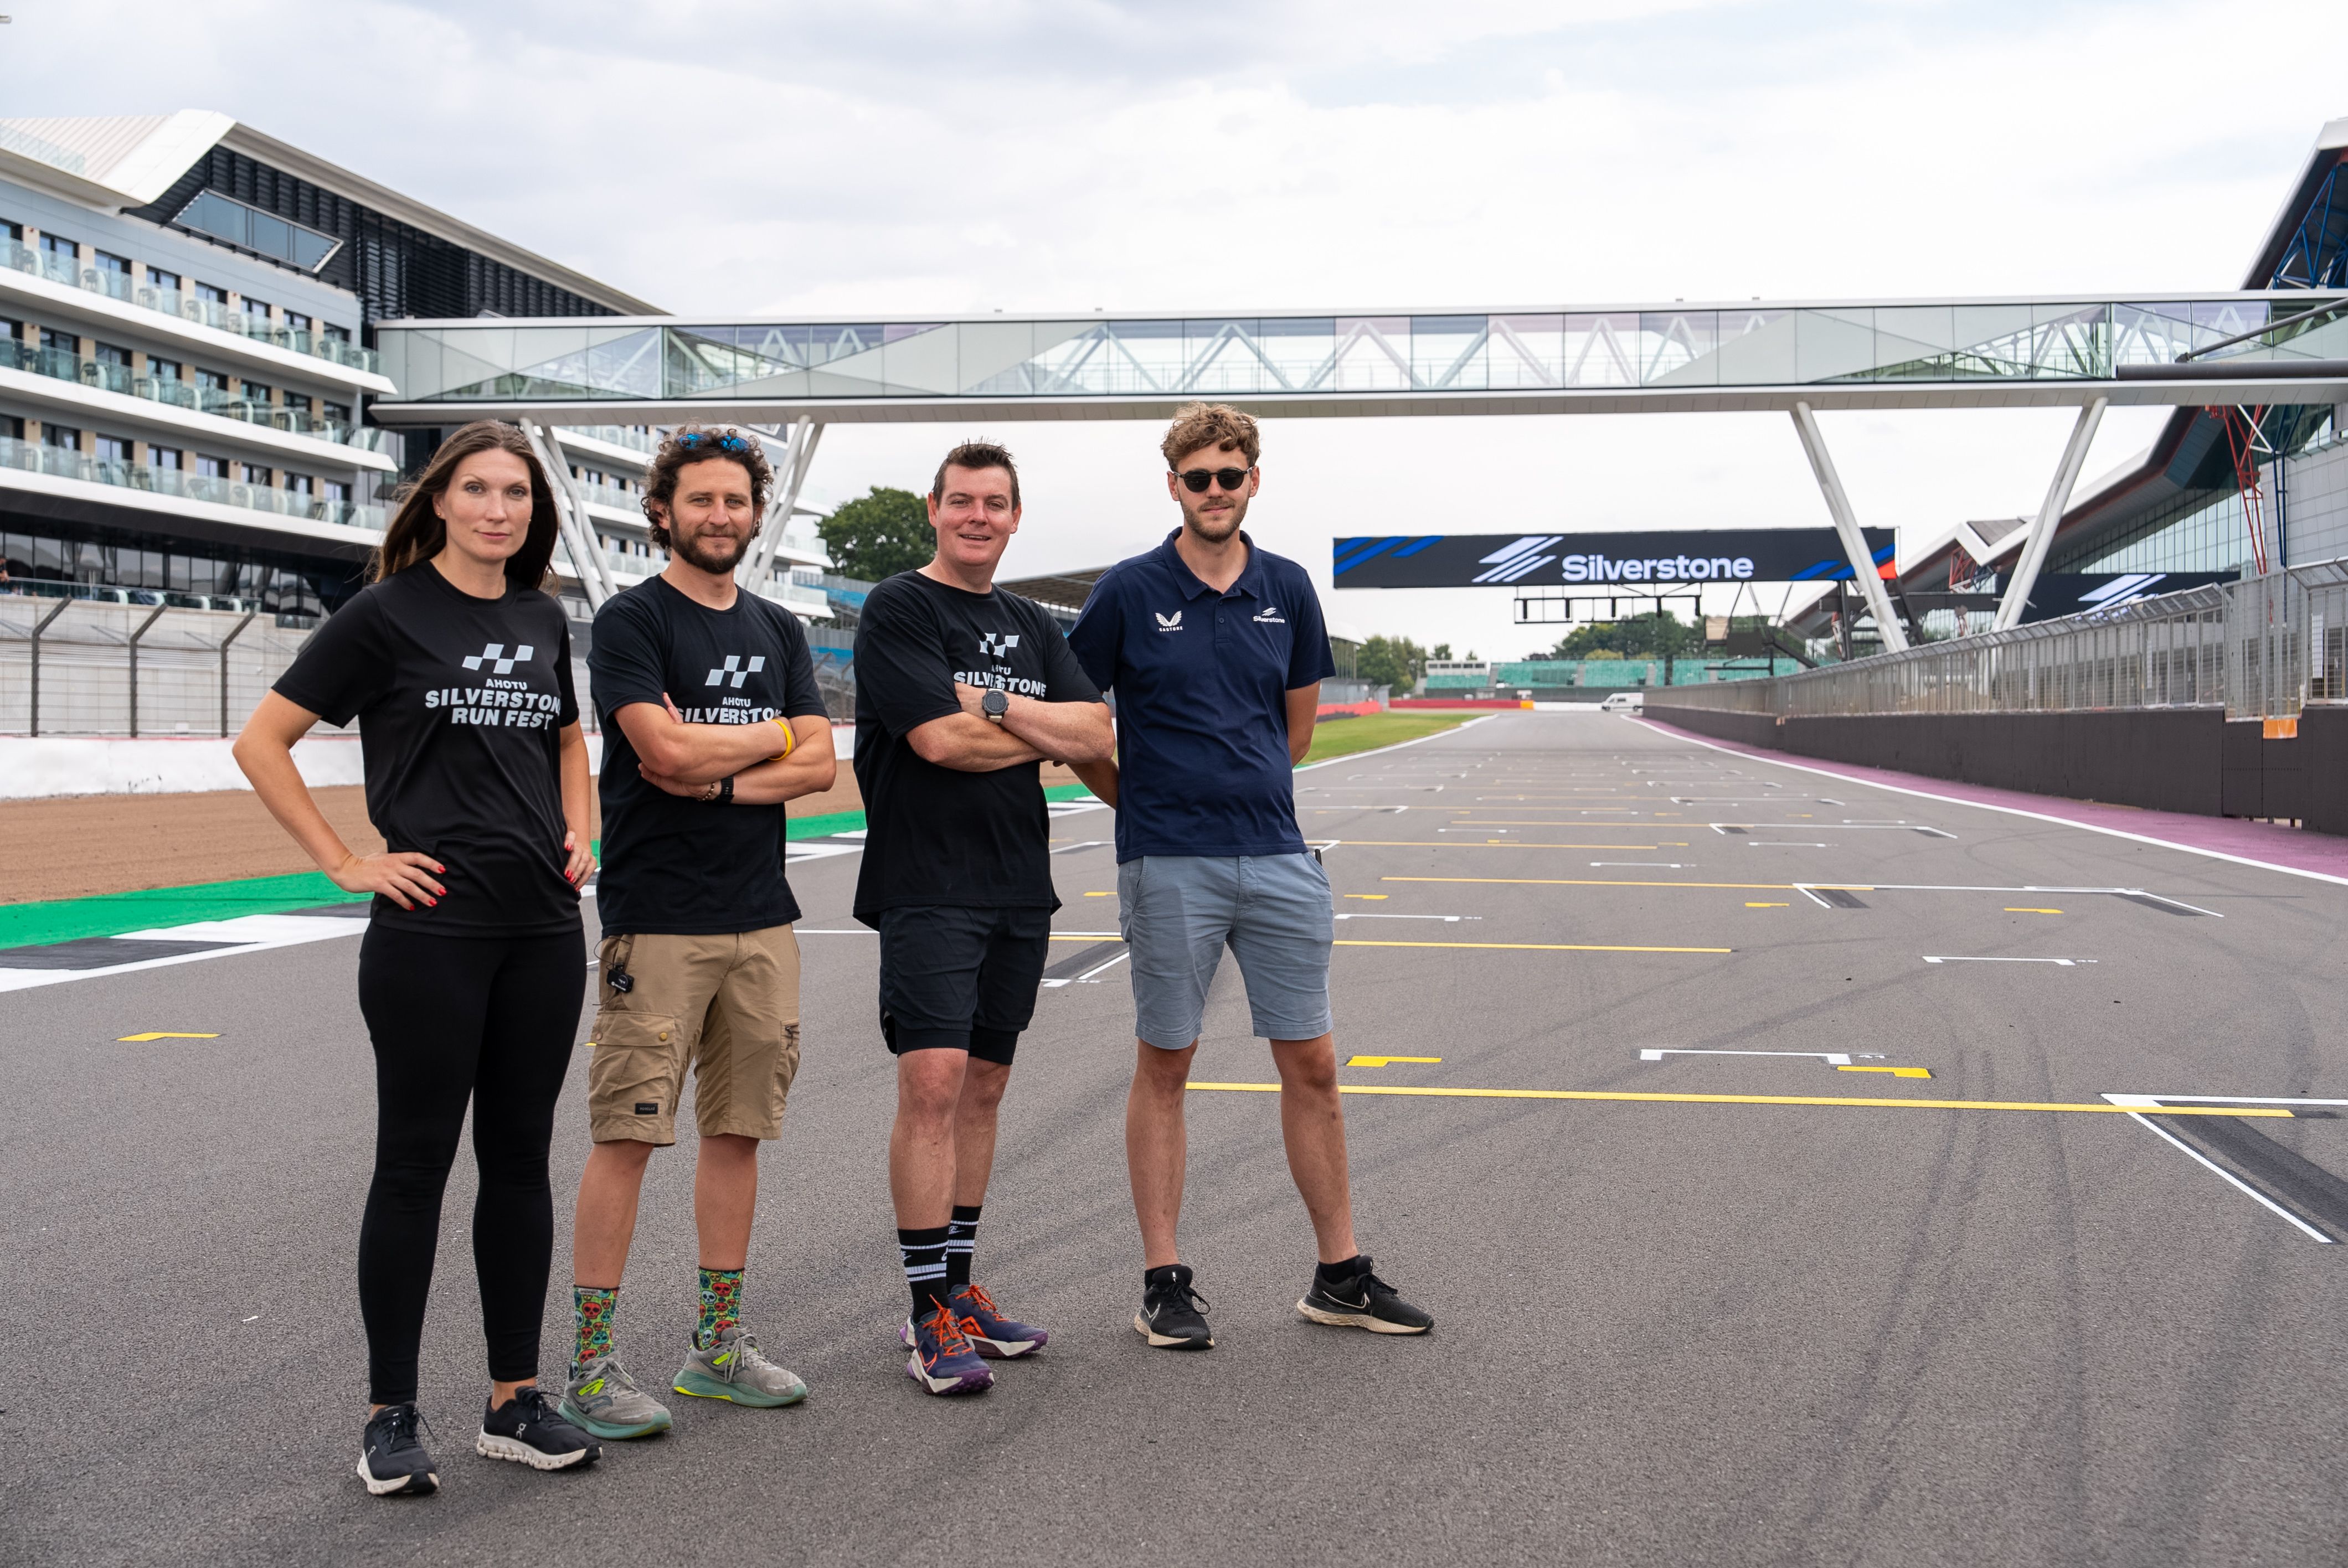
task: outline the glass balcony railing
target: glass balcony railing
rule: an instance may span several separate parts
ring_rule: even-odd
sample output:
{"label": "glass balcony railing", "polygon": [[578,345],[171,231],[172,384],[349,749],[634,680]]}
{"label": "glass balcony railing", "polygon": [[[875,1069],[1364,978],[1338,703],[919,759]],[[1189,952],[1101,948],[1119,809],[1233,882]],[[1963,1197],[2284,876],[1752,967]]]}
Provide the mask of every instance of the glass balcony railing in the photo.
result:
{"label": "glass balcony railing", "polygon": [[378,506],[325,500],[296,492],[139,464],[109,462],[77,452],[10,437],[0,437],[0,468],[8,468],[316,521],[379,531],[386,526],[384,509]]}
{"label": "glass balcony railing", "polygon": [[10,241],[0,241],[0,264],[14,270],[221,331],[359,371],[379,374],[379,355],[352,341],[316,332],[275,326],[263,313],[247,313],[181,292],[135,286],[128,273],[80,266],[77,262]]}
{"label": "glass balcony railing", "polygon": [[579,482],[581,489],[589,504],[615,508],[635,518],[643,516],[643,497],[610,485],[584,480]]}
{"label": "glass balcony railing", "polygon": [[320,417],[304,409],[243,399],[230,393],[181,381],[136,374],[130,366],[84,358],[64,350],[35,347],[0,336],[0,368],[16,369],[93,387],[376,453],[386,451],[387,431]]}
{"label": "glass balcony railing", "polygon": [[1282,395],[1499,394],[1941,383],[1981,384],[2107,381],[2216,351],[2198,365],[2348,358],[2348,301],[2297,294],[2156,301],[1957,301],[1894,304],[1750,305],[1514,313],[668,325],[553,321],[378,327],[386,370],[404,401],[469,403],[595,401],[1108,398]]}
{"label": "glass balcony railing", "polygon": [[656,451],[659,438],[654,435],[627,426],[604,425],[562,426],[558,428],[574,432],[581,436],[647,454]]}

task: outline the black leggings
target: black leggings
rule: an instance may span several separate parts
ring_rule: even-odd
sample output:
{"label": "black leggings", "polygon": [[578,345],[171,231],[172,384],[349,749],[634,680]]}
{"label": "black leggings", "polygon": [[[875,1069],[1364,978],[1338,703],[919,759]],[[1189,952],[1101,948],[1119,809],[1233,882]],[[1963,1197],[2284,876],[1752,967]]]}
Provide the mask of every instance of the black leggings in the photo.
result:
{"label": "black leggings", "polygon": [[427,935],[372,924],[363,939],[358,995],[376,1053],[379,1114],[376,1163],[358,1242],[358,1285],[369,1347],[370,1401],[380,1405],[411,1401],[417,1396],[418,1349],[437,1247],[442,1197],[469,1101],[479,1178],[472,1235],[491,1379],[511,1381],[535,1377],[553,1238],[548,1158],[555,1106],[565,1078],[583,1000],[586,976],[583,935],[492,938]]}

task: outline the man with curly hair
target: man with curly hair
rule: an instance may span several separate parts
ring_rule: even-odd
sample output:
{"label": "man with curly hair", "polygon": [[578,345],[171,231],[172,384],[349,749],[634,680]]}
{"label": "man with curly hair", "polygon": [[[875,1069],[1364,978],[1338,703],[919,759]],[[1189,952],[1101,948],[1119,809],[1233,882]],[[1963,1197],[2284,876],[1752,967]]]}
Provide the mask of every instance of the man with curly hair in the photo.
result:
{"label": "man with curly hair", "polygon": [[731,428],[682,425],[655,454],[644,502],[654,541],[672,555],[661,574],[615,596],[598,613],[589,659],[594,702],[603,721],[600,995],[588,1083],[592,1149],[579,1191],[574,1237],[576,1351],[561,1409],[567,1419],[606,1440],[644,1436],[667,1428],[670,1412],[630,1378],[613,1347],[614,1313],[645,1169],[654,1148],[670,1145],[688,1062],[695,1079],[698,1138],[695,1189],[700,1313],[673,1391],[756,1407],[785,1406],[805,1397],[804,1382],[767,1358],[739,1320],[761,1142],[777,1138],[798,1057],[798,954],[791,924],[800,914],[785,878],[786,800],[830,788],[836,776],[831,731],[797,616],[734,579],[764,519],[774,475],[756,438]]}

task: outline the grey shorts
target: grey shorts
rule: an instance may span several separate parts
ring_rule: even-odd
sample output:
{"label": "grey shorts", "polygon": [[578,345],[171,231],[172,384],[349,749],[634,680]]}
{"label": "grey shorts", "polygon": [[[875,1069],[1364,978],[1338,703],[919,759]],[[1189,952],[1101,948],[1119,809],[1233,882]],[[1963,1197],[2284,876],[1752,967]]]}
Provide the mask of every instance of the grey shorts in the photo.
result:
{"label": "grey shorts", "polygon": [[1138,1039],[1153,1047],[1180,1050],[1198,1038],[1210,987],[1227,945],[1236,958],[1244,981],[1255,1035],[1271,1040],[1311,1040],[1332,1030],[1328,980],[1334,931],[1332,894],[1324,869],[1310,854],[1236,857],[1144,856],[1119,866],[1120,930],[1128,944]]}

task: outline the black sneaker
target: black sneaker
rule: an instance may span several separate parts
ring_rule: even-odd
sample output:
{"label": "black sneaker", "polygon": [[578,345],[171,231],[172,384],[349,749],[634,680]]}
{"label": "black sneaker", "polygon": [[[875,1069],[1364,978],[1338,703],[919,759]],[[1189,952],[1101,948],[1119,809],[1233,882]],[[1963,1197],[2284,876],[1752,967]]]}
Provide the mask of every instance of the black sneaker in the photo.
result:
{"label": "black sneaker", "polygon": [[594,1461],[600,1455],[600,1443],[559,1414],[555,1405],[534,1385],[521,1388],[508,1404],[487,1408],[476,1443],[477,1452],[486,1457],[515,1460],[541,1471],[552,1471]]}
{"label": "black sneaker", "polygon": [[1324,1270],[1317,1270],[1309,1290],[1297,1305],[1298,1311],[1310,1320],[1325,1325],[1356,1327],[1378,1333],[1401,1335],[1424,1334],[1433,1327],[1433,1316],[1402,1300],[1395,1289],[1375,1275],[1369,1256],[1355,1258],[1351,1276],[1331,1280]]}
{"label": "black sneaker", "polygon": [[426,1495],[438,1491],[437,1467],[419,1439],[420,1412],[413,1402],[388,1405],[369,1418],[364,1429],[362,1455],[355,1471],[372,1495]]}
{"label": "black sneaker", "polygon": [[1137,1314],[1132,1324],[1151,1347],[1184,1350],[1206,1349],[1214,1346],[1212,1333],[1200,1309],[1208,1303],[1191,1288],[1192,1271],[1188,1266],[1169,1265],[1145,1272],[1145,1295],[1141,1311]]}

